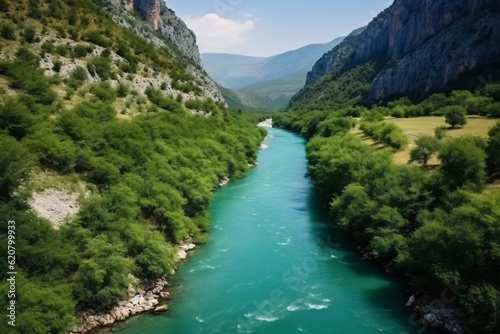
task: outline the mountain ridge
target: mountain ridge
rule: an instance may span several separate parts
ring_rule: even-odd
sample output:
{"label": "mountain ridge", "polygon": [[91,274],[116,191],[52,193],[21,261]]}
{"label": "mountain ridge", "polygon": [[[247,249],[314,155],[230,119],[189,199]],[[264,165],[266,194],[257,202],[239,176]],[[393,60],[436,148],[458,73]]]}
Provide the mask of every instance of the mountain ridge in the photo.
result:
{"label": "mountain ridge", "polygon": [[313,84],[320,79],[324,81],[321,86],[326,85],[328,75],[337,77],[359,65],[373,62],[375,73],[368,79],[369,89],[363,94],[362,101],[366,103],[407,95],[417,99],[422,99],[431,92],[441,90],[458,82],[470,73],[494,63],[500,57],[500,6],[498,2],[487,0],[461,0],[453,2],[441,1],[428,1],[414,2],[407,0],[396,0],[390,7],[380,13],[359,35],[346,38],[342,43],[319,59],[308,74],[306,86],[294,99],[304,101],[315,95],[321,94],[322,88],[312,88]]}
{"label": "mountain ridge", "polygon": [[230,107],[236,109],[278,109],[287,105],[291,97],[302,88],[305,82],[307,72],[320,56],[342,41],[344,37],[338,37],[328,43],[319,43],[307,45],[300,48],[269,57],[254,57],[231,54],[222,54],[210,53],[201,55],[202,60],[209,75],[221,86],[226,89],[221,90]]}

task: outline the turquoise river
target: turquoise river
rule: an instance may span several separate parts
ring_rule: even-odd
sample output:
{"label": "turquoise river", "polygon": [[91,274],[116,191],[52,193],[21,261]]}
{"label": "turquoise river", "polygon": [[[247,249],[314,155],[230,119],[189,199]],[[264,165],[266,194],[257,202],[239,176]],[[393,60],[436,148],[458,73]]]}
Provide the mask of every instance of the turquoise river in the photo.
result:
{"label": "turquoise river", "polygon": [[411,315],[404,310],[404,283],[383,273],[378,265],[361,261],[350,240],[332,228],[324,209],[320,205],[311,182],[303,177],[306,171],[305,142],[302,137],[281,129],[268,129],[272,137],[265,142],[270,148],[259,152],[259,165],[251,169],[243,179],[235,180],[216,191],[211,209],[212,225],[208,235],[208,243],[189,253],[187,261],[181,266],[168,287],[173,299],[169,301],[170,311],[160,315],[148,314],[135,317],[109,330],[121,334],[156,333],[190,334],[219,333],[248,333],[271,334],[310,333],[366,334],[381,333],[396,334],[419,333],[420,327],[411,325]]}

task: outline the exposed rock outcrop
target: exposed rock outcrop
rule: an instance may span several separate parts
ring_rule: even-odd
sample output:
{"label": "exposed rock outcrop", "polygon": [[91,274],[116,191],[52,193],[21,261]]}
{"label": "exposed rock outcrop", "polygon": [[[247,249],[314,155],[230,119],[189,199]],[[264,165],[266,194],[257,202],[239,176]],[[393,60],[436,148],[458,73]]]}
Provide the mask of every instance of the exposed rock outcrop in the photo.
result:
{"label": "exposed rock outcrop", "polygon": [[445,295],[437,298],[429,294],[417,292],[410,296],[406,305],[407,309],[414,312],[411,316],[414,319],[419,319],[419,327],[422,331],[428,328],[443,330],[449,333],[456,334],[463,334],[466,332],[464,328],[465,318],[462,311],[449,300],[455,300],[453,289],[449,289]]}
{"label": "exposed rock outcrop", "polygon": [[365,99],[369,102],[395,96],[408,95],[420,98],[435,90],[440,90],[457,81],[465,74],[473,70],[497,62],[500,56],[500,2],[492,0],[458,0],[454,1],[438,0],[415,1],[411,0],[395,0],[391,6],[376,17],[359,36],[352,36],[319,60],[308,75],[307,84],[312,83],[337,65],[347,69],[368,61],[375,61],[383,65],[370,87],[369,94]]}
{"label": "exposed rock outcrop", "polygon": [[168,284],[166,280],[159,279],[155,280],[144,280],[136,289],[131,285],[127,288],[128,299],[120,302],[109,311],[97,310],[91,309],[79,315],[79,325],[74,327],[68,334],[76,334],[85,333],[95,328],[105,326],[109,326],[118,321],[122,321],[131,316],[145,312],[163,312],[169,310],[168,305],[157,306],[162,299],[170,299],[170,293],[161,290]]}
{"label": "exposed rock outcrop", "polygon": [[[112,11],[113,21],[119,25],[131,30],[153,44],[158,48],[168,50],[171,56],[185,65],[187,71],[194,76],[196,81],[203,83],[202,87],[203,93],[202,95],[208,97],[217,102],[225,103],[224,99],[215,83],[203,70],[198,47],[196,43],[196,36],[176,14],[165,5],[164,1],[158,0],[107,0],[117,9]],[[142,23],[130,12],[134,10],[139,12],[143,18],[151,24],[144,22]],[[161,33],[161,37],[149,27],[150,25]]]}
{"label": "exposed rock outcrop", "polygon": [[[142,17],[152,25],[155,30],[158,30],[160,21],[160,0],[132,0],[134,10],[140,13]],[[130,0],[124,0],[129,4]]]}
{"label": "exposed rock outcrop", "polygon": [[163,1],[161,1],[160,8],[160,16],[161,22],[159,29],[164,36],[171,40],[174,45],[188,57],[194,61],[201,68],[202,64],[197,43],[196,42],[196,36],[193,31],[189,29],[183,20],[176,16],[175,12],[168,8]]}

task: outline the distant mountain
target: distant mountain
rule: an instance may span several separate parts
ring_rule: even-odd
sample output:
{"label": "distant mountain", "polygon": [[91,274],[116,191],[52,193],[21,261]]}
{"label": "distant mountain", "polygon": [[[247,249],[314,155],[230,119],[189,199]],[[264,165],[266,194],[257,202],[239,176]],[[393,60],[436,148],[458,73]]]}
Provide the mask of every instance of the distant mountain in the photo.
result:
{"label": "distant mountain", "polygon": [[[285,106],[291,97],[302,88],[305,82],[307,72],[320,57],[342,41],[345,37],[339,37],[328,43],[322,44],[311,44],[298,49],[270,57],[253,57],[238,55],[210,53],[201,54],[201,59],[208,74],[220,85],[227,88],[253,94],[257,99],[267,100],[270,105],[276,108]],[[244,95],[249,97],[252,95]]]}
{"label": "distant mountain", "polygon": [[218,85],[219,90],[222,94],[229,108],[235,110],[255,111],[260,110],[273,110],[277,109],[275,105],[266,99],[262,97],[256,95],[252,93],[234,90],[229,89]]}
{"label": "distant mountain", "polygon": [[391,6],[379,14],[360,34],[346,38],[343,42],[324,55],[314,66],[307,76],[307,85],[292,99],[290,107],[294,109],[330,109],[349,104],[363,103],[367,104],[406,95],[416,100],[421,99],[433,92],[449,90],[453,88],[475,88],[481,84],[477,77],[495,77],[499,74],[498,67],[500,56],[500,3],[496,0],[480,0],[474,1],[464,0],[448,1],[444,0],[428,1],[396,0]]}

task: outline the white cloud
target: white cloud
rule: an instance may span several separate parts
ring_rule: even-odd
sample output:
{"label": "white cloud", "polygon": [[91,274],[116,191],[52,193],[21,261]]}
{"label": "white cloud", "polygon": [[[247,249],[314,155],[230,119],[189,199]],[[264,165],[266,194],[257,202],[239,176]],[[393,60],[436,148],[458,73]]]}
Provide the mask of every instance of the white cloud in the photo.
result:
{"label": "white cloud", "polygon": [[188,27],[194,31],[197,37],[197,42],[203,52],[212,51],[216,51],[221,49],[225,49],[236,44],[243,42],[245,34],[254,28],[254,21],[250,19],[243,22],[222,18],[216,14],[212,13],[211,14],[207,14],[202,17],[194,18],[189,17],[185,19]]}

